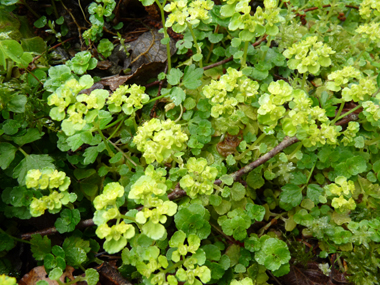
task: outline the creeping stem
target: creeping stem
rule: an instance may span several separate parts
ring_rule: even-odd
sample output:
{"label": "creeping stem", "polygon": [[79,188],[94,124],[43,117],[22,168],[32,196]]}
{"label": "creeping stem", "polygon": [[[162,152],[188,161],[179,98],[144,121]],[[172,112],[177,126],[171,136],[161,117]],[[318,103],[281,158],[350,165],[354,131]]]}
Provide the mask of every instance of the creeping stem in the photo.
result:
{"label": "creeping stem", "polygon": [[[190,23],[187,23],[188,28],[191,33],[191,34],[193,38],[194,44],[196,48],[197,52],[197,54],[201,54],[202,56],[202,52],[199,45],[198,45],[195,34]],[[199,62],[200,69],[201,68],[203,68],[203,64],[202,57]]]}
{"label": "creeping stem", "polygon": [[167,27],[165,25],[165,17],[163,7],[165,6],[166,2],[166,0],[161,4],[159,1],[160,0],[155,0],[156,3],[160,10],[164,33],[164,37],[166,40],[167,57],[168,69],[168,73],[170,72],[171,68],[171,60],[170,43],[170,39],[167,31]]}

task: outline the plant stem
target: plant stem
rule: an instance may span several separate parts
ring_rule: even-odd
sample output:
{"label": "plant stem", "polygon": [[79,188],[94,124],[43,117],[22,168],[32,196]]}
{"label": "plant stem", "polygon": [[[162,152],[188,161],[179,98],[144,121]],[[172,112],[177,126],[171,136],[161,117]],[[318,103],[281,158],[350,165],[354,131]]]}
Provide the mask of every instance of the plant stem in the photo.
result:
{"label": "plant stem", "polygon": [[5,78],[5,82],[9,81],[10,80],[12,76],[12,72],[14,63],[12,60],[7,59],[6,61],[7,63],[7,73]]}
{"label": "plant stem", "polygon": [[336,121],[338,121],[350,114],[357,110],[358,109],[362,107],[359,105],[349,111],[345,113],[336,119]]}
{"label": "plant stem", "polygon": [[20,146],[18,149],[25,157],[29,156],[29,154],[27,154]]}
{"label": "plant stem", "polygon": [[306,81],[307,77],[307,73],[305,72],[303,75],[302,84],[301,85],[301,89],[305,89],[304,88]]}
{"label": "plant stem", "polygon": [[[197,54],[202,54],[202,52],[197,42],[196,37],[192,28],[191,24],[189,23],[187,23],[188,28],[190,31],[193,38],[194,44],[196,48],[197,52]],[[203,68],[203,64],[202,57],[199,62],[200,69],[201,68]]]}
{"label": "plant stem", "polygon": [[35,17],[40,18],[40,15],[35,12],[26,2],[27,1],[21,0],[20,0],[21,4],[25,6]]}
{"label": "plant stem", "polygon": [[379,142],[380,141],[380,137],[370,140],[366,140],[365,143],[367,145],[373,145]]}
{"label": "plant stem", "polygon": [[119,122],[125,119],[126,117],[124,116],[122,116],[115,121],[104,127],[104,129],[110,128],[111,127],[115,125]]}
{"label": "plant stem", "polygon": [[155,0],[156,3],[160,10],[164,33],[164,38],[166,38],[169,40],[166,44],[167,54],[168,72],[169,73],[171,69],[171,57],[170,44],[170,40],[169,36],[167,32],[167,28],[165,25],[165,16],[164,11],[163,9],[166,3],[166,0],[161,4],[159,1],[160,0]]}
{"label": "plant stem", "polygon": [[104,143],[108,153],[111,158],[115,155],[114,154],[110,148],[108,142],[104,136],[99,126],[97,129],[97,130],[101,137]]}
{"label": "plant stem", "polygon": [[250,42],[248,41],[246,41],[244,47],[244,52],[243,57],[241,61],[241,68],[242,70],[245,66],[246,68],[247,63],[246,65],[247,53]]}
{"label": "plant stem", "polygon": [[124,121],[124,118],[120,123],[115,129],[112,134],[108,137],[107,141],[111,141],[110,140],[117,132],[120,128]]}
{"label": "plant stem", "polygon": [[[205,61],[205,63],[208,63],[212,53],[214,47],[214,43],[211,43],[209,51]],[[219,27],[221,26],[217,25],[214,31],[215,34],[217,34],[219,30]]]}
{"label": "plant stem", "polygon": [[298,144],[298,145],[291,154],[288,155],[288,158],[289,160],[292,159],[295,154],[302,148],[303,144],[301,143]]}
{"label": "plant stem", "polygon": [[18,242],[22,242],[28,244],[32,244],[31,242],[21,239],[14,237],[6,232],[0,228],[0,232],[4,233],[5,234],[14,240]]}
{"label": "plant stem", "polygon": [[315,162],[311,170],[310,171],[309,175],[305,184],[302,188],[301,191],[307,186],[311,178],[313,172],[316,165],[316,164]]}
{"label": "plant stem", "polygon": [[235,160],[239,160],[243,158],[246,153],[253,150],[255,146],[265,138],[266,134],[264,133],[263,133],[259,136],[260,137],[256,139],[256,141],[243,152],[237,156],[236,155]]}
{"label": "plant stem", "polygon": [[168,96],[168,94],[164,94],[166,95],[163,95],[156,97],[152,99],[143,105],[146,105],[157,100],[162,98],[166,96]]}
{"label": "plant stem", "polygon": [[58,20],[59,16],[55,3],[55,0],[51,0],[52,5],[55,17],[56,17]]}
{"label": "plant stem", "polygon": [[115,144],[110,141],[109,141],[115,148],[117,150],[122,153],[123,156],[136,167],[137,167],[137,164],[128,156],[118,147],[115,145],[117,144]]}
{"label": "plant stem", "polygon": [[343,101],[340,106],[338,112],[336,116],[330,123],[330,124],[334,125],[336,122],[339,116],[340,116],[345,104],[345,102]]}

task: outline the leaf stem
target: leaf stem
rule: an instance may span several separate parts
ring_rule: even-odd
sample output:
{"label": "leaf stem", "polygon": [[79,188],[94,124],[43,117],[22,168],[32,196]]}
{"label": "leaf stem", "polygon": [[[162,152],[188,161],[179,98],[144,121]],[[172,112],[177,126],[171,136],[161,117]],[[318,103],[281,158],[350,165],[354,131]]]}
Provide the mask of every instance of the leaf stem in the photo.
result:
{"label": "leaf stem", "polygon": [[111,158],[115,155],[114,154],[110,148],[108,142],[104,136],[100,128],[101,127],[97,127],[97,130],[101,137],[104,143],[108,153]]}
{"label": "leaf stem", "polygon": [[110,140],[117,132],[120,128],[124,121],[124,118],[120,123],[115,129],[112,134],[108,137],[107,141],[111,141]]}
{"label": "leaf stem", "polygon": [[1,232],[5,234],[14,240],[18,242],[22,242],[28,244],[32,244],[31,242],[21,239],[14,237],[11,235],[7,233],[7,232],[0,228],[0,232]]}
{"label": "leaf stem", "polygon": [[[197,51],[197,54],[201,54],[202,56],[202,52],[200,48],[196,39],[195,33],[194,32],[190,23],[187,23],[188,28],[191,33],[191,34],[193,38],[194,44]],[[202,57],[199,62],[200,69],[201,68],[203,68],[203,64]]]}
{"label": "leaf stem", "polygon": [[237,156],[236,155],[235,160],[239,160],[243,158],[246,153],[253,150],[256,145],[257,147],[257,144],[263,140],[266,136],[266,134],[264,133],[262,133],[251,146],[250,146],[243,152]]}
{"label": "leaf stem", "polygon": [[245,66],[246,67],[247,64],[246,63],[248,48],[250,43],[249,41],[246,41],[244,45],[244,50],[243,57],[241,61],[241,68],[242,70]]}
{"label": "leaf stem", "polygon": [[305,89],[304,88],[306,81],[307,77],[307,73],[305,72],[303,75],[302,84],[301,85],[301,89]]}
{"label": "leaf stem", "polygon": [[159,0],[155,0],[156,3],[160,10],[161,14],[161,18],[163,26],[164,34],[164,38],[166,39],[167,37],[168,41],[166,44],[167,54],[168,72],[169,73],[171,69],[171,59],[170,42],[170,38],[167,31],[167,27],[165,25],[165,18],[164,9],[163,9],[166,3],[166,0],[161,4]]}
{"label": "leaf stem", "polygon": [[111,127],[115,125],[119,122],[125,119],[126,117],[124,116],[122,116],[115,121],[104,127],[104,129],[110,128]]}
{"label": "leaf stem", "polygon": [[[214,47],[214,43],[211,43],[209,51],[205,61],[205,63],[208,63],[212,53]],[[219,27],[221,26],[217,25],[214,31],[214,34],[217,34],[219,30]]]}
{"label": "leaf stem", "polygon": [[30,156],[28,155],[30,154],[28,154],[20,147],[17,149],[26,157]]}
{"label": "leaf stem", "polygon": [[350,114],[354,112],[360,108],[362,107],[359,105],[349,111],[345,113],[336,119],[336,121],[338,121]]}
{"label": "leaf stem", "polygon": [[152,99],[143,105],[146,105],[157,100],[169,95],[170,94],[167,94],[163,95],[156,97]]}
{"label": "leaf stem", "polygon": [[136,167],[137,167],[137,164],[128,156],[118,147],[113,142],[109,141],[115,148],[117,150],[121,153],[122,153],[123,156]]}
{"label": "leaf stem", "polygon": [[340,106],[338,112],[336,116],[330,123],[330,124],[334,125],[340,116],[345,104],[345,102],[343,101]]}

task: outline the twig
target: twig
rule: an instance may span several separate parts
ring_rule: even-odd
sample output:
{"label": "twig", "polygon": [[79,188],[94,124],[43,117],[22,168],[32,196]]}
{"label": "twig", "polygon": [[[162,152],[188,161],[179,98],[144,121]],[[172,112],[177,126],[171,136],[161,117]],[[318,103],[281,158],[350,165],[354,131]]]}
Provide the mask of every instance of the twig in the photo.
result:
{"label": "twig", "polygon": [[83,42],[81,32],[82,28],[81,27],[78,23],[75,18],[71,12],[64,4],[62,0],[60,0],[61,3],[64,8],[69,14],[73,20],[75,24],[77,27],[79,35],[79,39],[80,41],[81,47],[83,46]]}
{"label": "twig", "polygon": [[138,55],[131,63],[132,64],[137,61],[140,57],[147,54],[153,46],[155,42],[155,38],[154,31],[153,33],[151,29],[150,31],[152,35],[152,41],[150,45],[147,49],[147,50]]}
{"label": "twig", "polygon": [[129,285],[133,285],[132,283],[124,278],[116,268],[111,265],[107,262],[105,262],[95,268],[96,270],[108,280],[110,284]]}
{"label": "twig", "polygon": [[[285,138],[280,144],[275,147],[270,151],[259,158],[255,161],[249,164],[232,174],[232,176],[234,180],[235,181],[245,174],[249,173],[251,171],[255,168],[261,165],[289,146],[299,141],[297,137],[293,136],[295,137],[285,137]],[[214,184],[219,185],[223,182],[219,179],[214,182]]]}
{"label": "twig", "polygon": [[31,64],[33,63],[43,55],[47,52],[48,52],[56,48],[65,43],[74,39],[76,38],[74,37],[67,39],[59,43],[48,49],[48,50],[43,52],[42,54],[35,57],[33,59],[31,63]]}

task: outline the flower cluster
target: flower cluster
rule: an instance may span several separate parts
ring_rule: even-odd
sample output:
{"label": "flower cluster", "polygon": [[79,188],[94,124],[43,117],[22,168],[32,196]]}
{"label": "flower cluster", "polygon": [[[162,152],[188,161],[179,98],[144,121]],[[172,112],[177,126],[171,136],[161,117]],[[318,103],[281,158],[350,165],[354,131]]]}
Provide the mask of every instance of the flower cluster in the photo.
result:
{"label": "flower cluster", "polygon": [[69,177],[66,176],[66,173],[56,170],[49,168],[45,168],[41,170],[37,169],[33,169],[28,171],[26,177],[26,184],[27,188],[44,189],[48,189],[59,188],[60,191],[64,191],[68,189],[71,181]]}
{"label": "flower cluster", "polygon": [[[129,87],[128,85],[124,86],[122,85],[114,91],[112,95],[109,98],[107,102],[109,111],[113,113],[119,113],[122,109],[125,114],[130,115],[135,110],[141,109],[145,103],[149,102],[149,96],[145,92],[145,87],[139,86],[135,84]],[[129,96],[125,96],[128,92]]]}
{"label": "flower cluster", "polygon": [[359,11],[360,16],[365,19],[370,19],[372,15],[371,15],[373,10],[373,12],[375,17],[380,16],[380,2],[376,0],[365,0],[360,4]]}
{"label": "flower cluster", "polygon": [[128,196],[129,199],[133,199],[138,203],[144,204],[144,208],[136,214],[136,222],[143,224],[142,228],[142,232],[153,239],[160,239],[166,232],[165,228],[162,224],[166,222],[168,216],[173,216],[177,211],[177,204],[171,201],[167,201],[166,190],[167,192],[166,177],[165,179],[166,172],[163,168],[155,170],[153,166],[149,165],[145,171],[145,175],[141,176],[132,186]]}
{"label": "flower cluster", "polygon": [[355,186],[353,181],[348,181],[344,176],[339,176],[335,178],[335,183],[330,183],[324,187],[327,196],[340,196],[332,199],[331,205],[336,209],[341,212],[343,212],[347,210],[351,210],[355,209],[356,205],[355,201],[353,200],[352,195],[355,190]]}
{"label": "flower cluster", "polygon": [[312,37],[308,37],[304,40],[294,44],[283,52],[284,56],[289,59],[288,64],[289,69],[297,69],[300,73],[304,73],[309,72],[316,75],[319,71],[321,66],[326,67],[331,65],[330,55],[337,53],[328,46],[319,41],[317,36]]}
{"label": "flower cluster", "polygon": [[360,128],[360,124],[357,122],[349,122],[348,126],[344,132],[342,133],[344,136],[341,141],[345,146],[346,146],[354,141],[354,139]]}
{"label": "flower cluster", "polygon": [[174,276],[168,275],[167,279],[169,283],[165,282],[165,274],[162,270],[159,274],[152,274],[157,270],[161,268],[168,268],[168,261],[166,257],[160,254],[160,250],[156,245],[152,245],[148,247],[139,246],[133,247],[130,251],[127,247],[122,251],[123,264],[130,264],[136,267],[137,271],[145,277],[150,279],[150,284],[167,285],[171,285],[178,284]]}
{"label": "flower cluster", "polygon": [[362,113],[363,113],[368,121],[369,122],[374,126],[380,126],[380,108],[379,104],[375,104],[374,102],[370,101],[366,101],[362,103],[363,110],[364,109]]}
{"label": "flower cluster", "polygon": [[181,126],[170,120],[163,121],[154,118],[138,127],[138,129],[133,141],[137,146],[138,150],[142,151],[145,159],[148,164],[156,161],[160,163],[169,161],[170,158],[177,152],[184,150],[186,147],[185,143],[188,139],[188,136],[181,130]]}
{"label": "flower cluster", "polygon": [[377,44],[378,46],[380,43],[380,23],[367,23],[369,24],[364,24],[359,26],[356,30],[356,32],[362,35],[363,39],[368,39],[372,42]]}
{"label": "flower cluster", "polygon": [[377,90],[376,83],[372,78],[361,78],[359,82],[359,84],[352,84],[342,90],[342,97],[344,101],[348,102],[353,100],[355,102],[361,101],[369,98]]}
{"label": "flower cluster", "polygon": [[[286,110],[283,105],[288,102],[291,110],[289,111],[287,116],[282,120],[282,127],[285,134],[289,136],[294,136],[297,132],[297,130],[301,128],[309,134],[307,135],[321,135],[321,131],[316,124],[316,121],[323,122],[327,122],[328,120],[324,110],[317,106],[312,107],[312,101],[304,91],[299,89],[295,90],[287,83],[280,79],[279,81],[273,82],[268,86],[268,91],[270,94],[264,93],[259,100],[260,107],[258,110],[258,121],[263,124],[268,126],[263,129],[266,133],[272,133],[279,120],[285,116]],[[324,138],[323,136],[319,139],[322,141],[330,136],[326,134]],[[330,128],[325,124],[324,130],[330,130]],[[307,139],[306,135],[303,139]]]}
{"label": "flower cluster", "polygon": [[16,285],[17,283],[17,281],[15,277],[10,277],[4,274],[0,275],[0,284],[5,285]]}
{"label": "flower cluster", "polygon": [[172,27],[175,32],[179,33],[183,32],[186,28],[188,23],[195,26],[201,22],[208,23],[212,20],[209,14],[209,10],[213,9],[214,2],[210,0],[196,0],[192,1],[188,4],[189,0],[175,0],[165,6],[164,9],[165,11],[170,13],[166,21],[165,26],[168,27]]}
{"label": "flower cluster", "polygon": [[[70,178],[65,176],[67,175],[64,172],[55,170],[51,168],[45,168],[41,170],[37,169],[33,169],[28,171],[26,177],[26,184],[27,188],[33,188],[37,190],[42,190],[49,189],[50,193],[49,195],[40,197],[40,198],[33,197],[30,206],[30,212],[33,217],[37,217],[43,215],[47,209],[51,213],[57,213],[62,209],[62,205],[66,205],[75,201],[77,197],[75,193],[69,193],[65,190],[67,190],[71,182]],[[53,191],[54,188],[58,188],[60,192],[56,191]]]}
{"label": "flower cluster", "polygon": [[222,115],[230,115],[234,113],[238,103],[250,103],[258,92],[259,84],[243,75],[242,72],[232,68],[228,68],[227,73],[223,75],[217,80],[212,80],[209,85],[204,86],[202,90],[205,97],[208,98],[212,106],[211,111],[211,117],[217,118]]}
{"label": "flower cluster", "polygon": [[172,248],[176,248],[176,250],[172,252],[172,256],[171,259],[175,262],[176,262],[180,261],[182,257],[186,256],[189,252],[195,254],[198,249],[200,245],[200,239],[197,235],[193,234],[190,234],[187,238],[188,245],[184,244],[186,238],[186,234],[182,231],[180,230],[176,232],[175,232],[169,242],[169,246]]}
{"label": "flower cluster", "polygon": [[242,41],[251,41],[255,36],[262,35],[265,33],[271,36],[277,35],[279,31],[278,25],[285,20],[280,14],[280,10],[277,6],[277,1],[268,0],[264,1],[265,11],[260,7],[257,7],[254,15],[250,15],[251,8],[248,1],[227,0],[225,5],[222,6],[221,13],[223,17],[232,17],[229,24],[229,29],[233,31],[240,30],[239,37]]}
{"label": "flower cluster", "polygon": [[[105,186],[102,194],[97,196],[93,201],[95,209],[97,210],[94,215],[94,222],[98,227],[96,231],[97,236],[102,239],[106,239],[103,246],[106,251],[110,253],[114,253],[118,252],[127,245],[127,241],[135,235],[135,228],[130,224],[126,224],[123,220],[120,223],[121,215],[117,206],[117,199],[124,197],[124,187],[115,181]],[[111,227],[107,223],[111,219],[116,219],[117,223]]]}
{"label": "flower cluster", "polygon": [[354,78],[359,79],[361,76],[361,72],[354,67],[352,66],[345,66],[343,69],[335,71],[329,74],[328,77],[329,80],[326,84],[326,88],[330,90],[335,92],[340,91],[342,86],[346,86],[350,79]]}
{"label": "flower cluster", "polygon": [[213,183],[218,173],[217,169],[214,167],[207,166],[207,160],[203,158],[199,158],[191,157],[188,161],[186,165],[187,171],[188,169],[188,174],[183,177],[180,181],[181,186],[191,198],[195,198],[199,195],[208,195],[212,194],[213,190]]}

